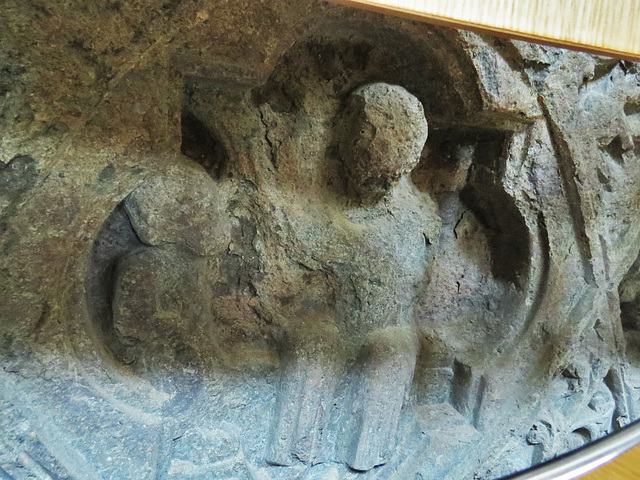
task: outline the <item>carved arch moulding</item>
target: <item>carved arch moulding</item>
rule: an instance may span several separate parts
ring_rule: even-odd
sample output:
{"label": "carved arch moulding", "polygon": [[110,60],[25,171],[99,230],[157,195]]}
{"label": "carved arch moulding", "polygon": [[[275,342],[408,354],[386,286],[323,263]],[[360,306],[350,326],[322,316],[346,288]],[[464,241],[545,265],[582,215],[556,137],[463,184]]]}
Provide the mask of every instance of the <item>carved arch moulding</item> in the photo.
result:
{"label": "carved arch moulding", "polygon": [[0,23],[0,154],[0,478],[155,479],[493,479],[539,463],[615,431],[640,416],[639,206],[640,80],[637,64],[442,28],[319,2],[144,1],[137,7],[127,2],[11,3]]}

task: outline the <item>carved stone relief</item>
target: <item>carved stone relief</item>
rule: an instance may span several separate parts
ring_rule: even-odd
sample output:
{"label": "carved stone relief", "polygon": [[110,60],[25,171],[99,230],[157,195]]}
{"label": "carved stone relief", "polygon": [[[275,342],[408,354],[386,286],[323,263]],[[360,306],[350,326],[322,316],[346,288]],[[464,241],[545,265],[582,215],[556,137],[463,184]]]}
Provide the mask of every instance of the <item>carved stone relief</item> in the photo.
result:
{"label": "carved stone relief", "polygon": [[[0,478],[157,479],[359,479],[496,478],[544,461],[616,430],[640,416],[639,224],[640,82],[637,64],[486,37],[329,5],[275,0],[243,7],[208,1],[156,3],[148,0],[148,12],[118,2],[105,6],[14,4],[3,26],[0,121],[4,127],[0,173],[0,432]],[[39,27],[65,55],[26,42],[24,26]],[[59,77],[44,74],[57,64]]]}

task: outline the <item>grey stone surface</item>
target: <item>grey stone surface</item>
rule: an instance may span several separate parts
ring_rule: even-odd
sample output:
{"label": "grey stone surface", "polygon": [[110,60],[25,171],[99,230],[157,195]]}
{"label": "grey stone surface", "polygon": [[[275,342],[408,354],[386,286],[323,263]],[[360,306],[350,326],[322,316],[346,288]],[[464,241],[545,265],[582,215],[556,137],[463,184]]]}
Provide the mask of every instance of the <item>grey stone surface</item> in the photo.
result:
{"label": "grey stone surface", "polygon": [[317,2],[271,0],[263,2],[175,1],[108,2],[7,1],[0,20],[0,478],[334,480],[493,479],[556,456],[616,430],[640,417],[640,76],[637,64],[515,41],[501,40]]}

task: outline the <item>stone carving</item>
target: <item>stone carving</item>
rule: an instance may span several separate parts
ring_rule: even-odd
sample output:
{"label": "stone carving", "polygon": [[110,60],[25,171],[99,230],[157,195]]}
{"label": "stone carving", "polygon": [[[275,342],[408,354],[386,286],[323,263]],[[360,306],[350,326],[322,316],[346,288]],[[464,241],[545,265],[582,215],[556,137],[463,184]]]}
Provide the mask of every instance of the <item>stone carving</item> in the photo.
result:
{"label": "stone carving", "polygon": [[[316,289],[300,295],[285,309],[275,306],[293,331],[288,333],[281,383],[267,457],[274,464],[289,465],[293,457],[312,462],[322,458],[316,451],[322,446],[321,432],[326,431],[336,387],[343,369],[344,357],[355,357],[353,377],[348,397],[343,456],[353,469],[365,471],[385,462],[393,445],[404,398],[410,387],[415,366],[417,342],[414,321],[415,298],[425,279],[432,257],[430,245],[437,234],[439,220],[431,203],[409,183],[407,175],[417,163],[427,136],[427,127],[421,103],[401,87],[378,83],[358,88],[350,97],[341,123],[344,127],[340,141],[340,155],[348,175],[348,189],[354,195],[353,204],[335,208],[327,205],[297,223],[297,243],[303,247],[304,265],[319,264],[331,279],[326,296],[331,302],[320,304]],[[355,345],[341,345],[346,341]]]}
{"label": "stone carving", "polygon": [[546,460],[618,429],[639,417],[638,258],[640,243],[638,65],[514,41],[498,40],[335,6],[271,0],[238,12],[213,0],[164,4],[143,0],[148,9],[125,5],[46,7],[16,1],[0,28],[0,144],[3,150],[0,175],[0,412],[0,477],[152,479],[318,479],[495,478]]}
{"label": "stone carving", "polygon": [[565,389],[564,397],[559,399],[564,405],[542,413],[540,421],[535,424],[527,437],[528,444],[539,446],[534,456],[534,461],[538,462],[551,459],[559,454],[567,452],[584,445],[592,439],[597,439],[610,432],[612,419],[615,408],[614,398],[611,392],[603,381],[598,382],[595,393],[588,392],[584,396],[587,403],[577,407],[565,405],[569,403],[576,403],[581,396],[576,390],[575,384],[578,379],[564,379],[568,387],[569,395]]}
{"label": "stone carving", "polygon": [[[255,261],[244,267],[251,278],[257,278],[256,264],[266,279],[251,282],[256,294],[248,305],[277,320],[284,332],[281,344],[280,379],[265,458],[277,466],[342,459],[355,470],[365,471],[386,462],[394,445],[402,405],[411,387],[417,352],[414,305],[426,283],[440,222],[433,203],[410,183],[408,175],[418,162],[428,131],[421,103],[401,87],[378,83],[364,86],[354,91],[340,121],[344,128],[340,141],[340,156],[349,174],[349,190],[353,195],[332,206],[328,201],[311,208],[302,197],[280,207],[288,223],[295,226],[294,239],[285,245],[294,250],[280,254],[296,263],[285,263],[273,254],[280,246],[266,235],[259,239],[265,251],[255,251]],[[131,351],[140,343],[167,342],[187,335],[215,316],[227,313],[218,304],[214,284],[222,285],[215,262],[223,254],[247,248],[246,241],[236,240],[228,210],[233,200],[224,194],[224,186],[212,197],[194,179],[182,187],[164,180],[139,187],[116,213],[113,222],[131,222],[127,252],[112,252],[113,239],[105,240],[106,252],[97,254],[98,258],[112,257],[113,284],[105,287],[112,292],[110,306],[115,351],[132,362],[137,358]],[[329,455],[324,444],[338,386],[345,375],[349,378],[344,408],[345,425],[340,426],[339,452]],[[289,283],[292,292],[285,293],[280,285]],[[254,249],[258,234],[254,232],[250,247]]]}

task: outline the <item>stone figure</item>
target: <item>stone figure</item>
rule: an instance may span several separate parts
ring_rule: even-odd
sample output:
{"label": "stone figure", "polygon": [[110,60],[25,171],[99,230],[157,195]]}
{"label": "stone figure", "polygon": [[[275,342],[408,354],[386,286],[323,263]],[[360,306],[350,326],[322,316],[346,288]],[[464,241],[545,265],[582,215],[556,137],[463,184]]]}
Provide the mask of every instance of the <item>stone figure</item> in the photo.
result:
{"label": "stone figure", "polygon": [[640,417],[640,69],[631,62],[469,33],[354,9],[329,2],[178,0],[30,2],[10,0],[0,31],[0,477],[141,480],[373,480],[501,478],[617,430]]}
{"label": "stone figure", "polygon": [[[418,347],[414,313],[415,300],[425,288],[440,224],[433,201],[414,186],[408,175],[419,161],[427,136],[428,127],[421,102],[402,87],[376,82],[354,90],[337,121],[339,155],[346,171],[346,195],[332,203],[326,200],[313,204],[303,197],[292,198],[289,205],[277,205],[294,228],[295,241],[262,235],[264,250],[257,254],[256,264],[245,266],[252,281],[262,314],[275,318],[285,331],[280,347],[280,381],[265,458],[272,464],[316,463],[325,459],[345,461],[352,469],[366,471],[387,461],[394,445],[401,409],[411,387]],[[213,284],[223,284],[223,271],[216,267],[216,258],[226,257],[232,248],[242,257],[246,242],[234,238],[232,181],[219,181],[214,192],[195,178],[188,184],[165,179],[142,186],[124,204],[124,210],[140,244],[117,261],[111,309],[114,329],[125,344],[157,342],[160,334],[168,343],[194,335],[196,326],[212,322],[212,314],[225,315]],[[292,294],[283,302],[282,282],[291,284]],[[338,388],[345,392],[343,403],[334,408]],[[329,432],[331,416],[336,418],[335,432]],[[246,225],[271,222],[253,218]],[[279,252],[283,244],[295,252]],[[295,264],[282,260],[282,256],[296,259]],[[266,272],[261,280],[256,277],[258,270]]]}
{"label": "stone figure", "polygon": [[[438,230],[439,221],[432,203],[414,187],[407,175],[417,164],[427,136],[427,126],[421,102],[401,87],[378,83],[361,87],[352,93],[338,125],[342,128],[339,150],[348,175],[348,192],[353,198],[343,206],[317,205],[296,216],[294,208],[289,213],[297,230],[296,235],[311,264],[318,262],[329,267],[335,290],[329,301],[321,303],[302,292],[285,314],[292,316],[284,352],[281,383],[266,459],[275,464],[288,465],[295,459],[314,462],[321,458],[322,436],[326,432],[336,388],[343,374],[349,377],[348,405],[342,419],[345,425],[339,442],[347,463],[355,470],[368,470],[385,462],[394,443],[401,407],[411,385],[416,360],[417,340],[414,319],[415,300],[426,279],[433,254],[430,244]],[[314,288],[308,295],[319,295]]]}

